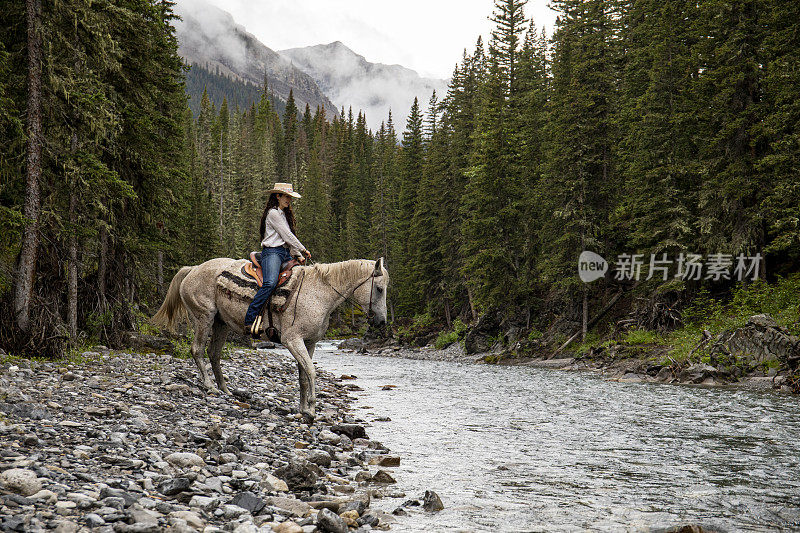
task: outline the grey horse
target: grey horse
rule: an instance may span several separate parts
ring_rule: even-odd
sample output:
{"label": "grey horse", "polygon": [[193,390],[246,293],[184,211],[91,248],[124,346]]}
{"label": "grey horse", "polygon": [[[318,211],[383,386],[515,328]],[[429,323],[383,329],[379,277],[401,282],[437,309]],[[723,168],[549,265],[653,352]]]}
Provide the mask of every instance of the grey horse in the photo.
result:
{"label": "grey horse", "polygon": [[[315,418],[316,393],[316,374],[312,359],[316,343],[323,338],[327,330],[331,313],[346,300],[351,300],[368,312],[369,325],[380,326],[386,323],[387,317],[386,299],[389,276],[381,257],[376,261],[361,259],[325,264],[295,267],[293,275],[302,277],[300,287],[291,294],[285,312],[273,313],[275,326],[280,332],[281,342],[291,353],[297,362],[300,376],[300,411],[308,422]],[[217,279],[223,271],[242,261],[228,258],[215,258],[199,265],[182,267],[172,279],[164,301],[152,321],[158,326],[172,329],[183,314],[187,312],[193,324],[195,333],[191,353],[199,369],[203,384],[209,391],[213,387],[202,358],[208,344],[208,354],[217,385],[226,394],[230,393],[220,367],[220,357],[229,329],[244,334],[244,319],[249,301],[229,297],[219,290]]]}

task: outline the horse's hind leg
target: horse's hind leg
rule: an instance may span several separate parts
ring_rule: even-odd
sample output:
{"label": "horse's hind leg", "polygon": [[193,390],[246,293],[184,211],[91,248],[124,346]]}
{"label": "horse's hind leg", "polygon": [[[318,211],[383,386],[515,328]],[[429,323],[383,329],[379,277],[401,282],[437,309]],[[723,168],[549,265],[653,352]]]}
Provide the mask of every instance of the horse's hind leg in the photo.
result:
{"label": "horse's hind leg", "polygon": [[209,391],[213,389],[213,384],[207,372],[204,362],[203,357],[208,340],[212,327],[214,319],[214,315],[209,316],[197,317],[195,321],[195,336],[191,346],[191,353],[194,360],[198,367],[204,387]]}
{"label": "horse's hind leg", "polygon": [[222,352],[229,330],[228,326],[220,318],[218,314],[213,322],[210,346],[209,344],[208,353],[212,368],[218,386],[225,394],[230,394],[227,384],[220,367],[220,360]]}
{"label": "horse's hind leg", "polygon": [[298,364],[300,392],[300,410],[307,423],[312,423],[315,417],[316,397],[315,383],[316,379],[315,368],[304,342],[302,339],[281,339],[284,346],[291,352]]}

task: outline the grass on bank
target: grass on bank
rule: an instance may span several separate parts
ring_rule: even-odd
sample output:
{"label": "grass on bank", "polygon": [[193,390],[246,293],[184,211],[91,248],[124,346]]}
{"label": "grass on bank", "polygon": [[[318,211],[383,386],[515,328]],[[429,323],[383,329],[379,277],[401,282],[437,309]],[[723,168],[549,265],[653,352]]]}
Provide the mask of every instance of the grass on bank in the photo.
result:
{"label": "grass on bank", "polygon": [[[682,310],[683,326],[665,334],[654,331],[639,329],[630,330],[618,341],[603,338],[596,332],[589,332],[585,341],[570,350],[577,355],[586,354],[591,348],[609,347],[615,344],[632,347],[669,346],[668,358],[660,363],[683,362],[691,359],[700,362],[703,358],[702,353],[693,353],[706,330],[715,336],[723,332],[744,326],[751,316],[759,314],[768,314],[793,335],[800,335],[800,273],[779,280],[772,284],[759,280],[737,286],[727,301],[712,296],[705,288]],[[636,349],[630,354],[635,355]]]}

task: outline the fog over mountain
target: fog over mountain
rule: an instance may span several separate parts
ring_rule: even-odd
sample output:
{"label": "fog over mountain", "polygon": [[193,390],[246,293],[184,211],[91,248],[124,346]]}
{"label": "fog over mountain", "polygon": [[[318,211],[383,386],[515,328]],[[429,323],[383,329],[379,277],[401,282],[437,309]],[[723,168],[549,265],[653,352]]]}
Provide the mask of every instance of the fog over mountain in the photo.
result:
{"label": "fog over mountain", "polygon": [[295,65],[313,77],[325,93],[339,108],[352,106],[355,114],[360,109],[364,111],[370,128],[377,131],[381,122],[386,120],[391,108],[397,132],[402,132],[414,98],[419,97],[421,109],[426,110],[431,92],[435,89],[440,100],[446,95],[448,80],[421,78],[417,72],[399,65],[389,65],[370,62],[337,40],[329,44],[283,50],[278,51]]}
{"label": "fog over mountain", "polygon": [[337,108],[326,96],[313,78],[261,42],[236,22],[230,14],[202,0],[179,0],[174,9],[182,20],[175,20],[176,33],[179,43],[179,53],[189,64],[198,63],[213,71],[217,68],[223,73],[246,82],[261,86],[266,76],[270,90],[284,102],[292,89],[298,108],[302,112],[307,102],[313,111],[319,106],[325,106],[329,119],[337,114]]}

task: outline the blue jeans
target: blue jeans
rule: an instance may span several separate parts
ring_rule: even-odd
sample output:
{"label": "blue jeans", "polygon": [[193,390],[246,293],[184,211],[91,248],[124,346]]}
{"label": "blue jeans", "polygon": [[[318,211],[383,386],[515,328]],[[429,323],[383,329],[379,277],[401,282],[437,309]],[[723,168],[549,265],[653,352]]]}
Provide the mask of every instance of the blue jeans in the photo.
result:
{"label": "blue jeans", "polygon": [[248,309],[245,319],[245,327],[248,328],[256,319],[261,312],[268,299],[277,285],[281,264],[286,261],[292,259],[291,255],[288,249],[282,246],[277,247],[265,247],[262,249],[261,264],[263,279],[263,284],[256,294]]}

